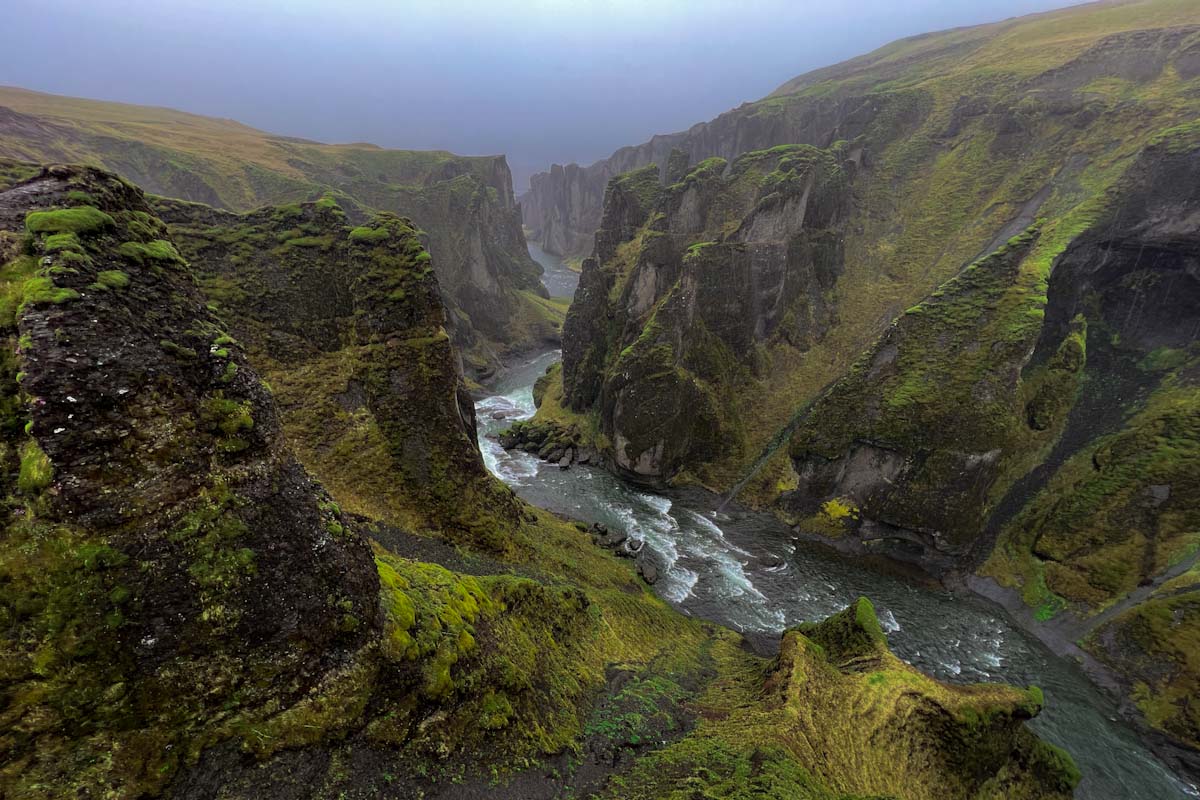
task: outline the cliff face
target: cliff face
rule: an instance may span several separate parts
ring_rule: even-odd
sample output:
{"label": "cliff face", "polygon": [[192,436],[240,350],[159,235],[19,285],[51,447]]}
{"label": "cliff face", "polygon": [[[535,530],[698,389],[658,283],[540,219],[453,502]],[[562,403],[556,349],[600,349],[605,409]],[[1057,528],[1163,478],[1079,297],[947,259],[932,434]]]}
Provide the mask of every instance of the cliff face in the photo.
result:
{"label": "cliff face", "polygon": [[596,415],[602,455],[626,475],[645,481],[668,481],[686,467],[714,460],[742,441],[737,390],[767,368],[761,350],[774,341],[802,348],[827,325],[830,311],[824,297],[841,269],[841,235],[838,229],[847,201],[847,172],[855,168],[845,151],[789,146],[747,154],[729,166],[723,159],[711,159],[683,172],[678,182],[662,188],[653,166],[629,174],[610,183],[603,228],[597,233],[595,257],[585,261],[579,288],[564,327],[562,402],[569,410]]}
{"label": "cliff face", "polygon": [[[619,149],[609,157],[588,166],[556,165],[531,177],[531,189],[520,197],[526,227],[548,252],[571,256],[587,255],[603,215],[604,188],[614,176],[655,163],[664,177],[669,154],[678,148],[694,163],[713,156],[733,160],[745,152],[796,142],[821,147],[862,135],[880,117],[898,119],[922,111],[912,107],[912,99],[932,100],[938,83],[945,82],[955,111],[935,137],[955,137],[965,125],[1000,108],[1019,108],[1019,94],[1006,106],[986,96],[997,87],[984,74],[991,66],[1026,84],[1021,88],[1041,94],[1040,100],[1054,107],[1053,114],[1093,116],[1114,84],[1103,88],[1097,80],[1105,77],[1142,84],[1159,75],[1164,67],[1178,64],[1178,77],[1185,81],[1195,76],[1195,48],[1186,31],[1175,26],[1197,24],[1186,4],[1167,0],[1133,0],[1069,9],[900,40],[861,57],[796,77],[762,100],[746,104],[685,131],[656,136],[639,145]],[[1009,139],[1023,132],[1022,123],[1006,122],[997,131]]]}
{"label": "cliff face", "polygon": [[4,625],[2,792],[12,796],[73,795],[75,786],[124,797],[159,789],[185,757],[219,729],[298,701],[328,673],[366,647],[382,620],[370,550],[290,454],[269,392],[201,296],[177,251],[137,189],[105,173],[79,168],[54,168],[0,194],[0,257],[4,266],[3,466],[5,529],[0,555],[0,612]]}
{"label": "cliff face", "polygon": [[815,405],[797,429],[789,447],[799,485],[777,504],[803,528],[831,537],[845,548],[882,552],[938,570],[976,570],[1019,592],[1039,621],[1068,626],[1102,660],[1115,667],[1149,720],[1191,746],[1200,745],[1200,728],[1187,700],[1200,676],[1193,658],[1179,647],[1196,636],[1195,532],[1200,522],[1196,437],[1200,396],[1197,374],[1200,284],[1199,139],[1194,125],[1170,130],[1151,144],[1109,194],[1076,220],[1078,232],[1052,264],[1044,260],[1046,242],[1058,231],[1037,225],[967,270],[901,317]]}
{"label": "cliff face", "polygon": [[433,260],[409,221],[384,212],[354,227],[332,197],[313,203],[267,208],[242,216],[195,204],[159,199],[155,203],[213,305],[231,321],[230,329],[272,385],[285,428],[305,466],[337,495],[343,508],[413,530],[430,530],[446,538],[502,551],[509,548],[520,511],[510,492],[488,475],[477,448],[474,410],[446,324]]}
{"label": "cliff face", "polygon": [[[1197,21],[1189,9],[1165,0],[1095,6],[898,43],[866,59],[831,70],[692,133],[737,152],[750,140],[741,127],[794,118],[808,127],[827,119],[826,146],[813,149],[855,164],[834,212],[797,191],[791,205],[756,209],[718,202],[714,212],[702,207],[699,193],[673,204],[649,198],[639,214],[628,205],[628,192],[610,191],[594,245],[599,274],[584,275],[564,345],[564,401],[574,412],[596,405],[598,418],[569,424],[613,438],[613,416],[631,414],[629,401],[618,403],[616,385],[602,399],[599,390],[610,362],[645,331],[649,308],[617,297],[627,284],[601,275],[637,272],[639,280],[660,282],[629,284],[657,303],[680,271],[643,266],[682,261],[681,252],[692,247],[693,275],[707,270],[711,277],[690,284],[712,293],[696,307],[753,321],[749,334],[727,331],[734,377],[678,385],[683,404],[712,422],[723,388],[737,386],[716,447],[687,444],[688,431],[672,430],[680,452],[631,466],[656,445],[632,438],[635,452],[618,462],[613,442],[598,442],[623,469],[657,479],[685,472],[714,488],[727,489],[754,471],[745,496],[765,503],[793,480],[790,467],[775,449],[800,410],[846,371],[895,318],[976,261],[1043,218],[1056,232],[1039,247],[1039,259],[1051,262],[1082,229],[1076,220],[1109,189],[1158,132],[1190,119],[1199,109],[1191,85]],[[719,170],[723,180],[736,182],[733,163],[699,161],[677,150],[655,153],[659,166],[634,170],[637,180],[675,188],[689,165]],[[726,298],[750,299],[726,284],[715,260],[739,249],[756,261],[758,306],[719,308]],[[829,248],[801,257],[754,243],[798,241],[793,230],[810,214],[835,213]],[[758,313],[772,303],[796,313],[776,320]],[[780,137],[822,140],[784,126]],[[716,213],[729,227],[696,216]],[[1079,32],[1066,43],[1059,41],[1064,28]],[[652,397],[667,398],[675,390],[665,386]],[[670,382],[666,369],[647,373]],[[754,228],[750,216],[762,216],[762,227]],[[776,202],[765,192],[754,201]],[[653,416],[642,403],[636,413]]]}
{"label": "cliff face", "polygon": [[687,134],[724,130],[723,147],[739,147],[762,114],[828,121],[829,147],[791,146],[808,160],[768,167],[757,194],[739,194],[747,166],[783,150],[748,151],[730,164],[706,159],[681,179],[687,152],[655,153],[659,163],[610,179],[595,243],[565,328],[563,366],[543,383],[538,415],[509,440],[551,454],[600,452],[619,472],[646,481],[698,482],[774,508],[805,534],[853,552],[879,553],[919,564],[935,574],[995,580],[1029,606],[1030,625],[1045,625],[1113,667],[1147,720],[1190,748],[1200,742],[1190,702],[1198,667],[1179,644],[1194,640],[1195,469],[1192,457],[1197,280],[1195,178],[1199,17],[1194,6],[1159,0],[1095,5],[912,40],[788,85],[766,100]]}
{"label": "cliff face", "polygon": [[83,161],[104,166],[161,195],[243,212],[265,205],[313,201],[332,191],[353,221],[362,221],[378,210],[407,215],[426,235],[425,243],[434,256],[450,321],[449,332],[466,360],[472,376],[487,375],[509,354],[557,340],[562,311],[546,301],[539,266],[529,257],[505,157],[463,157],[448,153],[388,150],[368,145],[328,145],[260,132],[237,123],[158,109],[57,97],[8,88],[0,89],[0,157],[42,161]]}
{"label": "cliff face", "polygon": [[732,162],[744,153],[787,144],[805,144],[825,148],[839,140],[854,139],[880,111],[887,98],[866,97],[852,91],[819,98],[802,98],[748,104],[680,133],[655,136],[644,144],[620,149],[610,157],[588,166],[554,164],[549,171],[530,176],[530,190],[519,198],[525,224],[530,230],[530,238],[540,243],[547,252],[565,256],[581,256],[590,252],[595,232],[603,227],[605,189],[612,177],[651,165],[658,165],[660,178],[668,179],[665,171],[672,152],[679,151],[693,164],[715,156]]}

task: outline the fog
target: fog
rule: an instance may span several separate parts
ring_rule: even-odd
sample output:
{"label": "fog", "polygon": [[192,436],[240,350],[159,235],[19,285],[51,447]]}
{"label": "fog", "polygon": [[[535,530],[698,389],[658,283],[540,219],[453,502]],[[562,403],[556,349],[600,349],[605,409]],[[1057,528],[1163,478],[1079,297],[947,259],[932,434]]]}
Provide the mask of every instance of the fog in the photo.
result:
{"label": "fog", "polygon": [[4,0],[0,8],[6,43],[0,50],[0,83],[68,95],[164,106],[233,119],[273,132],[334,142],[367,141],[390,147],[450,150],[466,154],[507,153],[519,192],[530,174],[554,162],[592,162],[620,146],[686,127],[765,94],[793,76],[870,50],[895,38],[942,28],[984,22],[1072,4],[1072,0],[860,0],[854,3],[789,0],[436,0],[420,3],[373,0]]}

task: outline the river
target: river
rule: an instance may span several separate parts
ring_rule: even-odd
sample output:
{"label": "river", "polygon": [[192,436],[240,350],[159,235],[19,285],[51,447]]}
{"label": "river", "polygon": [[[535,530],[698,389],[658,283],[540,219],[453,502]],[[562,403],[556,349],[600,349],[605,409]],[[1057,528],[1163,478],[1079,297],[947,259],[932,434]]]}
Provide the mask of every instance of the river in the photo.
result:
{"label": "river", "polygon": [[[602,469],[577,465],[565,471],[522,452],[505,452],[492,437],[515,420],[533,415],[532,384],[560,356],[557,351],[543,354],[510,371],[491,388],[494,394],[477,402],[481,446],[488,468],[530,503],[580,519],[600,522],[644,540],[661,570],[655,590],[682,613],[704,618],[760,638],[775,635],[798,622],[820,620],[863,595],[873,600],[894,653],[927,673],[949,682],[999,681],[1021,686],[1036,684],[1045,691],[1046,708],[1030,725],[1041,737],[1070,751],[1084,775],[1075,797],[1085,800],[1169,800],[1200,797],[1200,792],[1168,771],[1118,717],[1114,704],[1096,689],[1077,665],[1052,654],[1044,645],[1009,622],[1002,610],[981,599],[955,594],[869,569],[822,547],[797,540],[791,530],[770,515],[742,510],[717,513],[718,497],[696,490],[651,493],[628,485]],[[492,419],[500,411],[506,419]]]}

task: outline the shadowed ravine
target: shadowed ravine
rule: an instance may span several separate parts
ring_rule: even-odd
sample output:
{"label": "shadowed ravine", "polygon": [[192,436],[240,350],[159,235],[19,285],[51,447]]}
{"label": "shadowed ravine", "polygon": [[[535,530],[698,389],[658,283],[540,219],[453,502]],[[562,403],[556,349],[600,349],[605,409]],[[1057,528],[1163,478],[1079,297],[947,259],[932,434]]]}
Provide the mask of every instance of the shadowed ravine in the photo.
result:
{"label": "shadowed ravine", "polygon": [[533,415],[532,383],[560,354],[549,351],[511,372],[491,388],[494,394],[477,403],[481,445],[488,467],[529,502],[579,519],[600,522],[646,541],[661,571],[655,590],[684,613],[712,620],[748,634],[762,647],[768,647],[783,628],[831,615],[861,594],[873,598],[894,651],[908,662],[938,678],[954,682],[1002,681],[1018,685],[1036,684],[1045,690],[1047,709],[1030,724],[1040,736],[1069,750],[1085,776],[1075,795],[1082,800],[1196,798],[1200,793],[1170,773],[1117,716],[1115,705],[1096,690],[1077,666],[1059,658],[1008,621],[1000,609],[980,599],[960,596],[858,566],[819,547],[798,541],[792,531],[769,516],[731,507],[717,513],[722,498],[695,490],[653,495],[625,484],[604,470],[578,465],[566,471],[517,450],[505,452],[492,437],[516,419]]}

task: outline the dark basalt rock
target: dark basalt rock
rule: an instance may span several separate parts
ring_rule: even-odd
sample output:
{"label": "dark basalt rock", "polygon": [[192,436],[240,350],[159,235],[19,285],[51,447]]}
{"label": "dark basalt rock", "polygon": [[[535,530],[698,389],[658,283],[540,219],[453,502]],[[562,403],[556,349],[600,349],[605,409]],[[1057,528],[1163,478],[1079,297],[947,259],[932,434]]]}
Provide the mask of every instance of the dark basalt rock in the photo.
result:
{"label": "dark basalt rock", "polygon": [[[232,334],[247,347],[251,359],[269,370],[284,410],[284,421],[306,466],[338,496],[362,499],[357,509],[396,522],[415,512],[444,525],[444,536],[500,552],[508,548],[520,511],[509,490],[490,480],[478,449],[475,411],[447,325],[440,286],[431,258],[408,219],[381,213],[352,228],[341,208],[330,200],[285,207],[267,207],[243,216],[162,198],[156,203],[172,226],[208,294],[232,322]],[[350,440],[360,452],[350,460],[344,454]]]}
{"label": "dark basalt rock", "polygon": [[51,785],[86,780],[114,749],[128,754],[117,766],[127,789],[153,790],[174,764],[173,750],[226,714],[294,701],[371,639],[380,624],[379,583],[369,547],[287,449],[275,403],[240,347],[230,340],[222,322],[208,310],[194,280],[139,190],[107,173],[83,167],[53,167],[0,194],[0,238],[11,302],[2,323],[5,337],[3,479],[9,498],[0,579],[0,606],[8,635],[3,683],[9,731],[5,759],[23,761],[24,780]]}
{"label": "dark basalt rock", "polygon": [[731,417],[736,385],[756,371],[758,347],[782,339],[799,347],[818,338],[832,313],[825,295],[841,268],[839,224],[848,198],[841,154],[800,145],[747,154],[733,164],[710,158],[672,186],[661,186],[651,166],[614,179],[608,187],[603,224],[596,236],[594,258],[585,260],[579,286],[564,326],[562,380],[564,404],[575,412],[598,412],[600,431],[612,445],[602,453],[607,463],[632,480],[653,484],[665,483],[686,467],[715,459],[727,449],[737,424]]}
{"label": "dark basalt rock", "polygon": [[639,554],[636,560],[636,566],[639,574],[647,584],[653,585],[658,582],[659,575],[658,568],[651,559]]}

